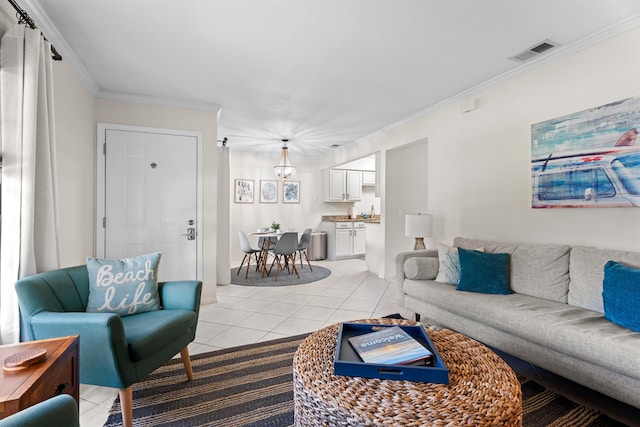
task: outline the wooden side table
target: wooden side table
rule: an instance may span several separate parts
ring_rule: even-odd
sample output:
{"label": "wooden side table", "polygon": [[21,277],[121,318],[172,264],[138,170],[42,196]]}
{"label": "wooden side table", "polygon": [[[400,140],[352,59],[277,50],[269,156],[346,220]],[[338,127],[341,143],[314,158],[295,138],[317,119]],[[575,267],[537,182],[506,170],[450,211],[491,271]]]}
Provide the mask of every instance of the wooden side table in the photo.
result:
{"label": "wooden side table", "polygon": [[46,348],[47,356],[45,361],[23,369],[14,371],[0,370],[0,420],[21,410],[60,394],[70,394],[79,405],[79,341],[77,336],[72,336],[27,342],[14,345],[0,346],[0,364],[7,357],[15,353],[34,348]]}

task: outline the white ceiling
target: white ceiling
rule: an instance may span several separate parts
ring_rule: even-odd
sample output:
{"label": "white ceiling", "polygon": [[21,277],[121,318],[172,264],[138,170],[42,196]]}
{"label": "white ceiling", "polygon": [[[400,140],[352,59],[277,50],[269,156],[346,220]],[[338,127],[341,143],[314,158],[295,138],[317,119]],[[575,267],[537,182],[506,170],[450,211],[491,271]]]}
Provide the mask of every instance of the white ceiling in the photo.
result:
{"label": "white ceiling", "polygon": [[547,58],[562,55],[616,33],[616,28],[629,28],[640,24],[640,0],[200,0],[19,0],[63,56],[98,97],[134,100],[216,111],[220,105],[219,138],[227,137],[233,150],[273,151],[288,137],[291,156],[313,156],[325,155],[332,144],[346,145],[449,99],[468,95],[482,84],[522,70],[526,65],[507,59],[548,38],[559,45]]}

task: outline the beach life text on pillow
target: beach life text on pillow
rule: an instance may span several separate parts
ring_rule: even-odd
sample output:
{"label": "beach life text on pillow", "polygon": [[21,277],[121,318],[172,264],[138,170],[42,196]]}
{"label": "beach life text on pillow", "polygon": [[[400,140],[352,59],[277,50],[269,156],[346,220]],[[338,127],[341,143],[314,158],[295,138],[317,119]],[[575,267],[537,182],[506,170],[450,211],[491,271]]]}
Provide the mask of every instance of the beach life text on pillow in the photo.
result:
{"label": "beach life text on pillow", "polygon": [[158,269],[161,253],[153,253],[136,257],[117,260],[101,259],[88,257],[86,261],[89,275],[89,281],[90,291],[86,312],[92,312],[115,313],[124,316],[156,310],[160,309],[160,302],[157,283]]}

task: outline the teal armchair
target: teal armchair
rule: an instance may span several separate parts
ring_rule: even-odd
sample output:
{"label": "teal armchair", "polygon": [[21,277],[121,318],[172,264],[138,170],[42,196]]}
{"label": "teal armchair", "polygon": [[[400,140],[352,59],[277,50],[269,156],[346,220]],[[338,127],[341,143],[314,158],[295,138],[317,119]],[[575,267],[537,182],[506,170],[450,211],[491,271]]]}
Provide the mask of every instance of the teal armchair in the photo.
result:
{"label": "teal armchair", "polygon": [[53,426],[80,427],[77,403],[70,395],[63,394],[54,397],[22,410],[12,415],[0,420],[0,427],[49,427]]}
{"label": "teal armchair", "polygon": [[187,345],[195,339],[200,304],[202,283],[198,281],[158,282],[161,310],[153,311],[121,317],[116,314],[85,312],[89,295],[89,278],[86,266],[77,266],[42,273],[19,280],[15,286],[20,306],[23,326],[27,341],[72,335],[80,335],[80,383],[119,388],[124,427],[132,426],[132,385],[180,352],[189,380],[194,379]]}

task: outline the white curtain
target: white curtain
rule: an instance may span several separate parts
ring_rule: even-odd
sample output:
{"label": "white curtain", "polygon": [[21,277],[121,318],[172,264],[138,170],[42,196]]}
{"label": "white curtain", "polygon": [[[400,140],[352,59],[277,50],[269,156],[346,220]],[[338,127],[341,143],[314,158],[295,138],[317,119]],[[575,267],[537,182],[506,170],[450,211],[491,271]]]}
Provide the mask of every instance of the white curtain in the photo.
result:
{"label": "white curtain", "polygon": [[2,208],[0,239],[0,343],[4,344],[17,342],[19,338],[19,309],[13,285],[18,279],[42,271],[59,268],[58,234],[55,175],[55,146],[54,135],[52,66],[50,44],[44,40],[39,31],[16,25],[3,36],[0,42],[0,115],[2,166]]}

